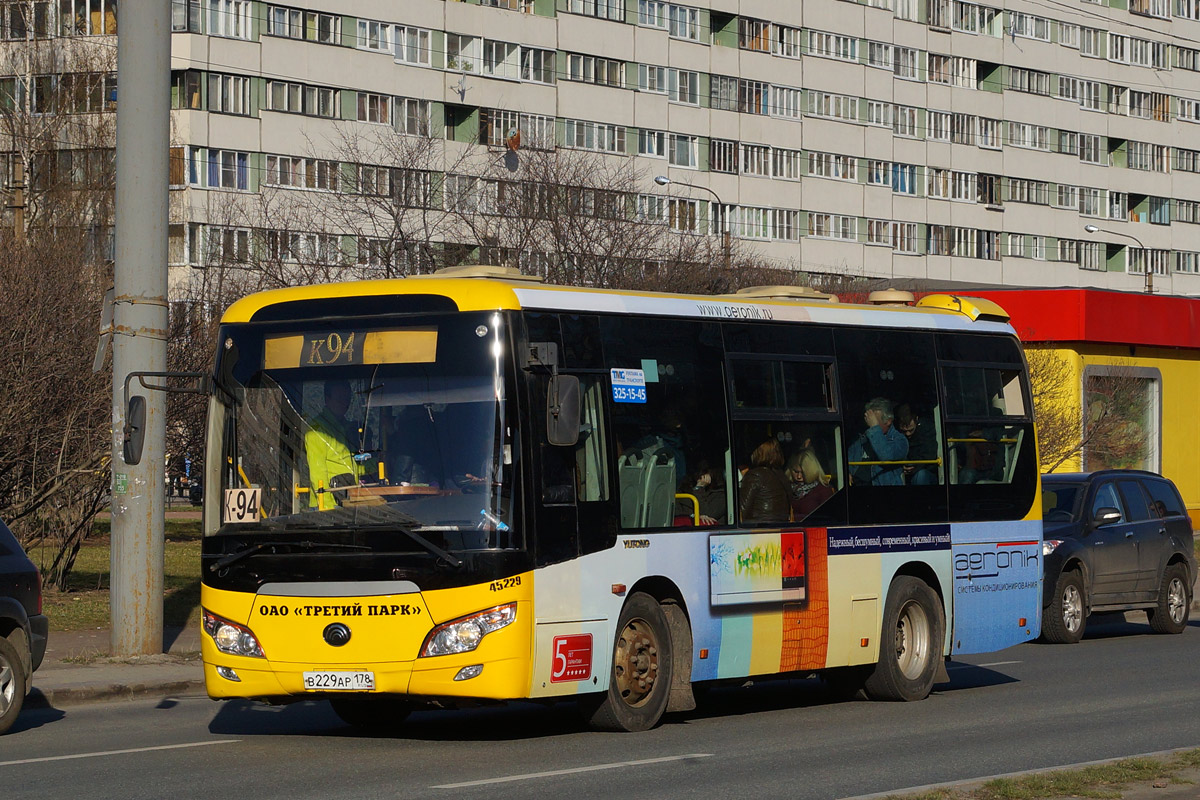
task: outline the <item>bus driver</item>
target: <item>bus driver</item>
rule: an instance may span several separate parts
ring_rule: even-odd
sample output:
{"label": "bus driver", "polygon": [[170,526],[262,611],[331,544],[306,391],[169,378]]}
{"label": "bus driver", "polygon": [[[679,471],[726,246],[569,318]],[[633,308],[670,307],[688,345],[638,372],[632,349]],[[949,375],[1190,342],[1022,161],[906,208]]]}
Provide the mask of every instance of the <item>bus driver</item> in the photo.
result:
{"label": "bus driver", "polygon": [[355,485],[362,470],[354,460],[351,446],[357,426],[345,417],[350,405],[351,387],[347,380],[326,381],[324,388],[325,407],[310,423],[309,429],[305,434],[305,444],[309,473],[309,505],[320,510],[332,509],[338,504],[330,489]]}

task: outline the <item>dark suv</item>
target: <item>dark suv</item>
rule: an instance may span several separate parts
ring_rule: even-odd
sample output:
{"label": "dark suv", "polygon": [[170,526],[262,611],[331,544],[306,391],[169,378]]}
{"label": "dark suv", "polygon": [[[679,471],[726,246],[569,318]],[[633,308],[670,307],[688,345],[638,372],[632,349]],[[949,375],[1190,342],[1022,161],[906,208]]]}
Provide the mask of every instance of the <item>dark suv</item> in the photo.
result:
{"label": "dark suv", "polygon": [[46,650],[48,619],[42,613],[42,600],[40,576],[34,564],[28,559],[14,536],[4,523],[0,521],[0,734],[5,733],[15,722],[31,685],[32,674],[40,665]]}
{"label": "dark suv", "polygon": [[1042,637],[1049,642],[1074,643],[1082,637],[1088,615],[1094,612],[1145,609],[1152,629],[1158,633],[1180,633],[1186,628],[1196,570],[1191,521],[1174,483],[1154,473],[1132,470],[1107,470],[1090,473],[1042,475],[1044,571]]}

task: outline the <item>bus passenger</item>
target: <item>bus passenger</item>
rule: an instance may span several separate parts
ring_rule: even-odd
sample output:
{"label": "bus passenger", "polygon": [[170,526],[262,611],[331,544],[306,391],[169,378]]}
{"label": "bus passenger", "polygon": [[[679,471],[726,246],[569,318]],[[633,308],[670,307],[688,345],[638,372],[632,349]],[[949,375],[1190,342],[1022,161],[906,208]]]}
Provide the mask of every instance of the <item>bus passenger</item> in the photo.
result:
{"label": "bus passenger", "polygon": [[[916,414],[910,405],[906,403],[896,407],[895,425],[897,429],[908,439],[908,457],[921,461],[932,461],[938,459],[938,444],[935,430]],[[938,481],[936,466],[931,464],[905,464],[902,469],[905,482],[909,485],[936,485]]]}
{"label": "bus passenger", "polygon": [[361,471],[352,454],[357,426],[345,417],[350,405],[351,389],[348,380],[326,381],[324,388],[325,407],[310,423],[309,429],[305,434],[305,448],[308,462],[309,480],[309,505],[320,510],[332,509],[338,503],[330,489],[356,485]]}
{"label": "bus passenger", "polygon": [[751,455],[751,467],[743,478],[740,486],[739,517],[742,522],[777,523],[790,521],[790,486],[782,471],[784,460],[781,447],[776,439],[768,439],[758,446]]}
{"label": "bus passenger", "polygon": [[[893,427],[894,414],[892,401],[877,396],[865,404],[864,421],[868,427],[850,447],[848,453],[850,462],[895,462],[903,460],[908,453],[909,444],[905,436]],[[903,486],[903,474],[899,464],[881,463],[869,463],[851,467],[851,482],[858,485],[891,486]]]}
{"label": "bus passenger", "polygon": [[799,521],[806,517],[834,495],[834,490],[829,484],[829,480],[814,450],[810,447],[806,447],[796,453],[789,459],[787,472],[791,482],[791,506],[794,520]]}
{"label": "bus passenger", "polygon": [[[726,519],[727,501],[726,488],[724,476],[720,470],[715,469],[707,459],[700,459],[696,474],[689,476],[677,489],[677,494],[689,494],[695,496],[699,504],[699,524],[706,526],[724,524]],[[690,518],[694,510],[690,500],[678,500],[676,506],[676,516],[686,516]]]}

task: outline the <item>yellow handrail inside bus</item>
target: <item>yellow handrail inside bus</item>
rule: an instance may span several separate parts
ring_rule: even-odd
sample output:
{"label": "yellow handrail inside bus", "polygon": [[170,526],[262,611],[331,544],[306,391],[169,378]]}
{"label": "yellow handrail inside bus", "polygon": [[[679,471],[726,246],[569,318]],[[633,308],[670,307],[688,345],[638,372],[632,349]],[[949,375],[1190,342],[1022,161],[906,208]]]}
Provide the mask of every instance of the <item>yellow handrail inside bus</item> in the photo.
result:
{"label": "yellow handrail inside bus", "polygon": [[695,495],[683,493],[678,493],[674,496],[676,500],[685,499],[690,500],[693,506],[693,520],[695,525],[699,525],[700,521],[699,500]]}
{"label": "yellow handrail inside bus", "polygon": [[847,463],[851,466],[886,465],[939,465],[943,462],[939,459],[918,460],[888,461],[851,461]]}

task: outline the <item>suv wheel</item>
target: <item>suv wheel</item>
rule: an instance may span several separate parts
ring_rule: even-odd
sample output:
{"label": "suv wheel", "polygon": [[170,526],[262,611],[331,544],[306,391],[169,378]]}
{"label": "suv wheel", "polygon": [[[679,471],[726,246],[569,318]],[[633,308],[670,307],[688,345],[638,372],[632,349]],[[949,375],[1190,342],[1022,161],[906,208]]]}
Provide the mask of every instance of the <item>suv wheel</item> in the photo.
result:
{"label": "suv wheel", "polygon": [[22,661],[16,647],[7,639],[0,636],[0,734],[7,732],[13,725],[22,707],[26,694],[27,682]]}
{"label": "suv wheel", "polygon": [[1086,623],[1086,611],[1084,603],[1083,581],[1079,572],[1073,570],[1060,574],[1054,588],[1054,593],[1045,609],[1042,621],[1042,637],[1045,641],[1053,643],[1077,643],[1082,637]]}
{"label": "suv wheel", "polygon": [[1190,608],[1190,594],[1186,579],[1187,571],[1182,564],[1176,563],[1168,566],[1163,574],[1159,590],[1156,607],[1146,610],[1151,629],[1156,633],[1179,634],[1187,627]]}

